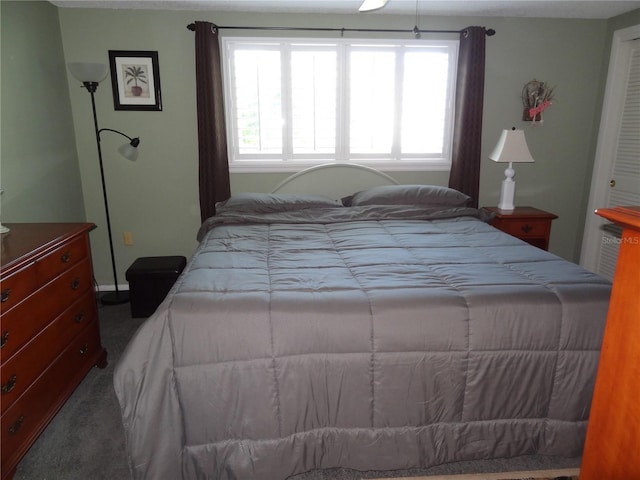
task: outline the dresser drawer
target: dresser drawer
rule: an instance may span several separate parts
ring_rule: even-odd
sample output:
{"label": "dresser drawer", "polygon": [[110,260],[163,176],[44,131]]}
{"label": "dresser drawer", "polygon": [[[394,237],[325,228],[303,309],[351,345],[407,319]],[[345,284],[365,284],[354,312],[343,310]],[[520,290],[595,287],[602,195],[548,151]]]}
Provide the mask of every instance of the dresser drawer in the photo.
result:
{"label": "dresser drawer", "polygon": [[34,267],[34,264],[30,264],[25,268],[5,278],[0,279],[0,291],[1,299],[0,308],[3,314],[8,311],[31,294],[38,286],[37,273]]}
{"label": "dresser drawer", "polygon": [[40,284],[45,284],[57,276],[70,268],[88,256],[88,247],[86,237],[81,237],[58,248],[40,259],[35,263],[35,267]]}
{"label": "dresser drawer", "polygon": [[97,321],[92,321],[72,342],[29,390],[3,414],[0,422],[1,434],[0,438],[2,446],[1,454],[2,472],[16,464],[42,430],[54,416],[67,398],[103,353],[100,343]]}
{"label": "dresser drawer", "polygon": [[6,411],[38,377],[47,367],[87,325],[97,317],[95,302],[92,296],[92,292],[87,292],[84,297],[58,317],[23,348],[0,367],[1,386],[0,399],[2,412]]}
{"label": "dresser drawer", "polygon": [[503,222],[494,221],[492,224],[504,232],[520,238],[536,238],[545,237],[549,234],[550,222],[544,219],[515,219]]}
{"label": "dresser drawer", "polygon": [[6,313],[3,311],[0,320],[0,334],[3,344],[0,350],[1,359],[3,364],[30,339],[70,305],[82,297],[88,292],[93,293],[92,284],[93,280],[90,259],[86,258],[85,260],[74,266],[21,303]]}

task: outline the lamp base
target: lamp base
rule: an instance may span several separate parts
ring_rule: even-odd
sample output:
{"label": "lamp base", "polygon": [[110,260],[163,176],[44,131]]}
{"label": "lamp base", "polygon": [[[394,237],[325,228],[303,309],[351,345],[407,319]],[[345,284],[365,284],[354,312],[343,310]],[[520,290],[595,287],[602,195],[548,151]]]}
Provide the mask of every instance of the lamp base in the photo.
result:
{"label": "lamp base", "polygon": [[498,203],[498,208],[503,211],[511,211],[515,209],[514,203],[515,185],[515,181],[510,179],[506,179],[502,181],[502,185],[499,204]]}
{"label": "lamp base", "polygon": [[100,300],[103,305],[117,305],[127,303],[130,301],[130,295],[128,291],[114,291],[106,293],[100,297]]}

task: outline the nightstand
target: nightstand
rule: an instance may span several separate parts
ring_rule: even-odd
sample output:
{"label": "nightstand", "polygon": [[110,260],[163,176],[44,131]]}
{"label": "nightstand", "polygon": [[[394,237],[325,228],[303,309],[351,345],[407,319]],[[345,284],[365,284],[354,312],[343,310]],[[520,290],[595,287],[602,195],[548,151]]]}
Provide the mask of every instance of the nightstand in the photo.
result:
{"label": "nightstand", "polygon": [[548,251],[549,240],[552,221],[558,217],[557,215],[538,209],[531,207],[517,207],[511,211],[503,211],[496,207],[482,207],[496,215],[490,224],[502,231],[518,238],[530,244]]}

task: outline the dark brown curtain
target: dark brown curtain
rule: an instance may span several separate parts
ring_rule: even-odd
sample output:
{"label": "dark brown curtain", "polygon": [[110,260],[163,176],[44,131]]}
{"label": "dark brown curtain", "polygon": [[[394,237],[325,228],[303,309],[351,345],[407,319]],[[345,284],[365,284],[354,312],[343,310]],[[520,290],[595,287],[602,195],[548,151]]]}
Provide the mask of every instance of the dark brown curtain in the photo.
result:
{"label": "dark brown curtain", "polygon": [[483,106],[485,62],[485,37],[487,33],[491,35],[496,32],[491,31],[487,32],[485,28],[474,26],[461,30],[458,61],[452,160],[452,164],[450,173],[449,186],[462,192],[473,198],[473,206],[478,206]]}
{"label": "dark brown curtain", "polygon": [[219,36],[215,25],[207,22],[196,22],[188,27],[195,31],[196,88],[199,154],[199,183],[201,218],[202,222],[215,214],[215,203],[230,198],[230,185],[222,81],[222,72],[219,43]]}

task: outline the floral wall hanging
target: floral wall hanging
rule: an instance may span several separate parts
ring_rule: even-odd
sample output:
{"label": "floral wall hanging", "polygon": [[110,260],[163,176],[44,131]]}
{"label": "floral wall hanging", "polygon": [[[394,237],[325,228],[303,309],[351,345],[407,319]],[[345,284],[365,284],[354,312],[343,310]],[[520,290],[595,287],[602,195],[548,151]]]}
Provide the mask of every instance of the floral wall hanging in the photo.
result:
{"label": "floral wall hanging", "polygon": [[523,112],[523,121],[529,121],[543,123],[543,112],[550,106],[554,97],[553,93],[555,87],[549,87],[546,82],[537,81],[535,79],[524,85],[522,92]]}

